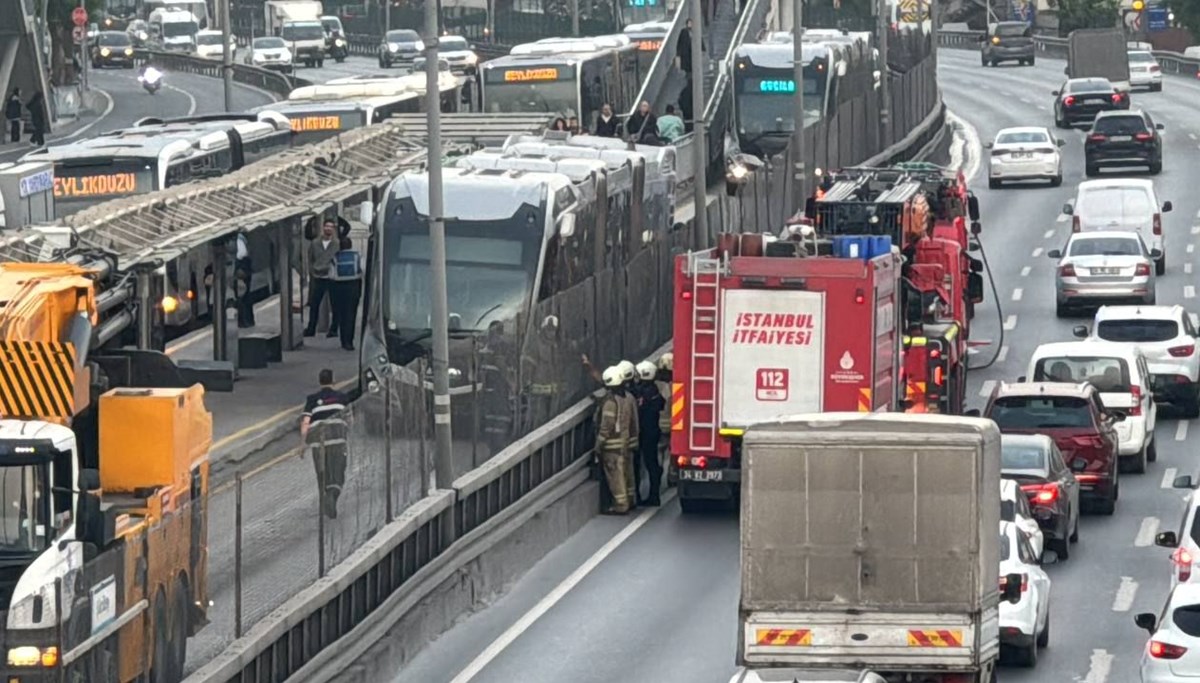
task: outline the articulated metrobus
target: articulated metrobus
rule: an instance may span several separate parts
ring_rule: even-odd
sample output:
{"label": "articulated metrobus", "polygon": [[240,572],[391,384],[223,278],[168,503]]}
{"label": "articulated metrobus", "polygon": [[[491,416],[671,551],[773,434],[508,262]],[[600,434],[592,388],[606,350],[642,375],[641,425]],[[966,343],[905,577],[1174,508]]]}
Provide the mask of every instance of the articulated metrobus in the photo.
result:
{"label": "articulated metrobus", "polygon": [[578,118],[582,128],[591,130],[603,104],[610,103],[617,112],[628,111],[633,105],[641,86],[644,71],[637,58],[637,49],[627,36],[604,36],[596,38],[578,39],[553,38],[514,47],[508,55],[481,64],[484,112],[542,112],[555,113],[566,118]]}
{"label": "articulated metrobus", "polygon": [[133,127],[34,151],[24,156],[22,161],[49,161],[54,163],[56,216],[62,217],[113,199],[147,193],[199,179],[218,176],[290,147],[293,135],[288,120],[276,112],[261,112],[255,115],[216,115],[164,120],[155,118],[142,119]]}
{"label": "articulated metrobus", "polygon": [[[623,34],[628,36],[637,49],[637,57],[642,76],[648,74],[671,28],[671,20],[653,21],[627,25],[623,30]],[[672,59],[675,55],[669,55]]]}

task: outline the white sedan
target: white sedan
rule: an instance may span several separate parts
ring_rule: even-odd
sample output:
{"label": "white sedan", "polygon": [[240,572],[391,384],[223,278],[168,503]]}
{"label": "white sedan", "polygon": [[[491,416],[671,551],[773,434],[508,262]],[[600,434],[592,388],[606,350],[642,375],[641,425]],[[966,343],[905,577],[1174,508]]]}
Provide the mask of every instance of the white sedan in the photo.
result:
{"label": "white sedan", "polygon": [[1176,683],[1182,681],[1194,681],[1200,674],[1200,584],[1180,584],[1172,590],[1161,613],[1161,621],[1154,613],[1140,613],[1135,618],[1135,624],[1149,632],[1150,637],[1143,651],[1140,676],[1142,683]]}
{"label": "white sedan", "polygon": [[1035,556],[1026,536],[1011,522],[1001,522],[999,533],[1001,590],[1003,594],[1006,577],[1015,574],[1021,576],[1020,599],[1014,603],[1002,599],[999,610],[1000,641],[1003,648],[1011,652],[1022,665],[1033,668],[1037,663],[1038,650],[1048,644],[1050,635],[1049,618],[1051,581],[1040,564],[1051,564],[1057,561],[1057,556],[1053,550],[1046,550],[1041,561]]}
{"label": "white sedan", "polygon": [[989,188],[998,189],[1005,181],[1047,180],[1055,187],[1061,185],[1063,176],[1062,160],[1059,148],[1065,144],[1063,140],[1055,138],[1046,127],[1015,127],[1001,130],[993,141],[984,146],[991,151],[989,159]]}

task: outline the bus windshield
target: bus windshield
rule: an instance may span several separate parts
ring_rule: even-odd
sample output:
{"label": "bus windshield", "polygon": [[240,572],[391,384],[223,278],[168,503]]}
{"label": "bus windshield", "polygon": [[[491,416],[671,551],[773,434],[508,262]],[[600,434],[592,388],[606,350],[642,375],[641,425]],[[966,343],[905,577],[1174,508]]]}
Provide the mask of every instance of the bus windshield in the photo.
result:
{"label": "bus windshield", "polygon": [[486,112],[493,113],[527,112],[540,113],[554,113],[566,116],[577,116],[578,102],[577,88],[574,81],[550,81],[537,83],[486,83],[484,89],[484,101]]}
{"label": "bus windshield", "polygon": [[[794,128],[794,97],[795,87],[790,70],[760,71],[749,77],[737,76],[737,124],[739,136],[749,144],[764,137],[788,136]],[[824,106],[824,94],[825,80],[823,75],[814,74],[804,80],[804,107],[806,124],[819,120]]]}
{"label": "bus windshield", "polygon": [[56,212],[59,217],[73,213],[83,208],[117,198],[150,192],[158,189],[157,176],[157,160],[139,159],[88,159],[79,161],[63,160],[55,163],[54,193],[56,205]]}

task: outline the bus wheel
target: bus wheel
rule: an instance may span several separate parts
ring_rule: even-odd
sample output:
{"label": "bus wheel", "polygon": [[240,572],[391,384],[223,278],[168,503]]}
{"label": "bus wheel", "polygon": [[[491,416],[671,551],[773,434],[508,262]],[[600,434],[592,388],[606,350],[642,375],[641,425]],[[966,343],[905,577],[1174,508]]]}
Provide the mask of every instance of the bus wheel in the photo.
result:
{"label": "bus wheel", "polygon": [[187,642],[189,631],[189,600],[187,591],[182,581],[177,578],[174,588],[172,602],[173,606],[171,624],[172,641],[171,664],[172,668],[171,681],[182,681],[184,677],[184,669],[186,660]]}

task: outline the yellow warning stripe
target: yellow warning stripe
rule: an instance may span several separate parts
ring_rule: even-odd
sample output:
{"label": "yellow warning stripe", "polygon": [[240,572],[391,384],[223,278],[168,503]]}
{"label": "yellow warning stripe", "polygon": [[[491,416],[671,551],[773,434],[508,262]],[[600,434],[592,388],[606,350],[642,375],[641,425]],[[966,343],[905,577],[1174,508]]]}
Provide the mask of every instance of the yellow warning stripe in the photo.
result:
{"label": "yellow warning stripe", "polygon": [[872,389],[868,388],[859,388],[858,401],[858,412],[871,412],[873,408],[871,397],[872,397]]}
{"label": "yellow warning stripe", "polygon": [[0,418],[68,418],[74,415],[75,350],[72,344],[54,342],[0,341]]}
{"label": "yellow warning stripe", "polygon": [[685,402],[684,393],[684,383],[677,382],[672,384],[671,424],[671,431],[683,431],[683,422]]}
{"label": "yellow warning stripe", "polygon": [[907,639],[909,647],[961,647],[963,642],[963,635],[961,630],[909,630]]}
{"label": "yellow warning stripe", "polygon": [[812,634],[809,629],[755,629],[755,641],[757,645],[780,646],[811,646]]}

